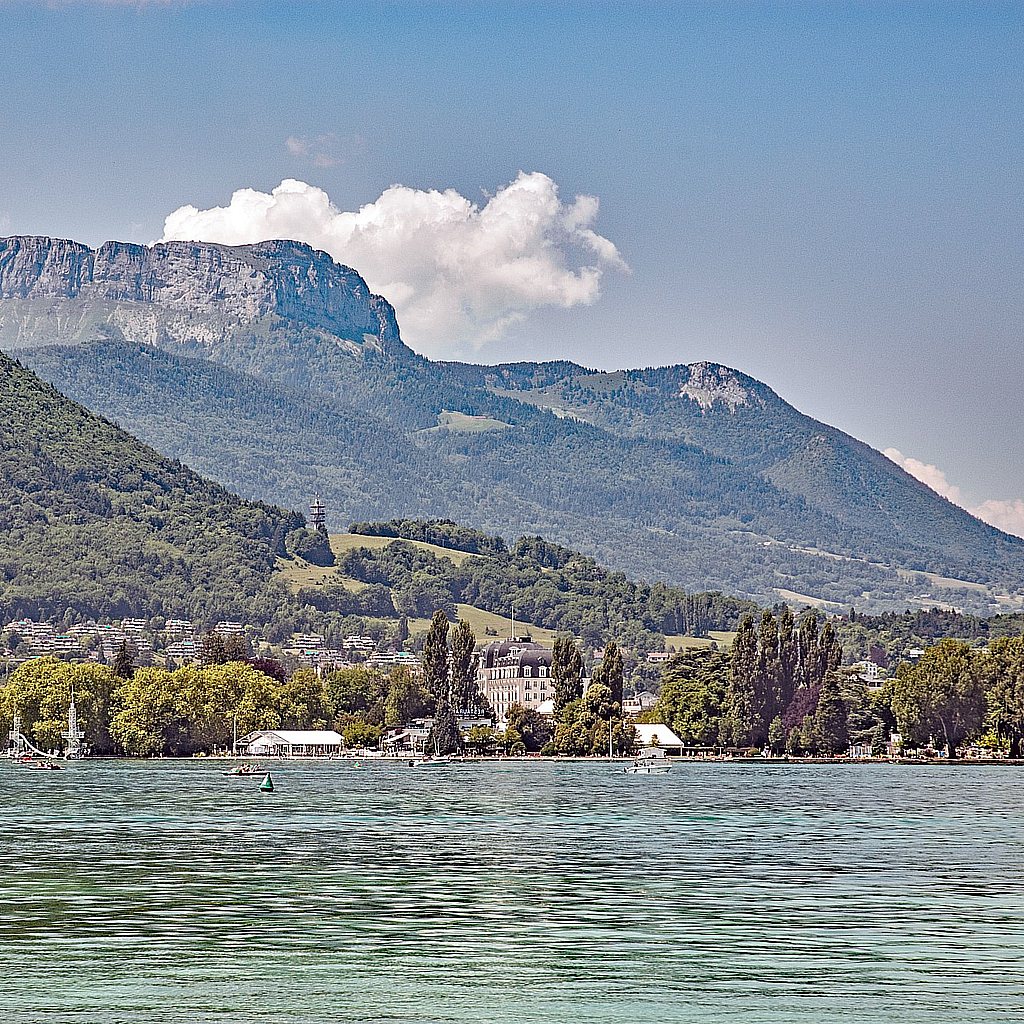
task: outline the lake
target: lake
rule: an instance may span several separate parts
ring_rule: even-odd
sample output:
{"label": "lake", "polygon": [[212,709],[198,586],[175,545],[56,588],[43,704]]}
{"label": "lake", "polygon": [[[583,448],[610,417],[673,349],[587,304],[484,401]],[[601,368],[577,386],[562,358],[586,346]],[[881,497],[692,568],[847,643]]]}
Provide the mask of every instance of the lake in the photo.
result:
{"label": "lake", "polygon": [[85,762],[51,773],[0,765],[0,1001],[8,1020],[38,1024],[289,1022],[717,1022],[1009,1022],[1024,1019],[1024,775],[1011,768],[956,766],[679,764],[667,777],[630,777],[606,763],[470,763],[426,770],[381,763],[275,763],[276,793],[260,794],[257,778],[228,778],[223,761]]}

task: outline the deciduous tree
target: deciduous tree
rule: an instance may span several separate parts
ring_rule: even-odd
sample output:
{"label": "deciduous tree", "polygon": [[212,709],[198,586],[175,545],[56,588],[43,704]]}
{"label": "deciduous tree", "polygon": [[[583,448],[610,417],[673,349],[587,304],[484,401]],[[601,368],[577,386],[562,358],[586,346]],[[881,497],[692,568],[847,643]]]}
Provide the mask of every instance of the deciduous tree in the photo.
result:
{"label": "deciduous tree", "polygon": [[989,642],[987,655],[981,663],[986,686],[987,722],[1001,742],[1007,745],[1009,756],[1019,759],[1024,739],[1024,637],[1002,637]]}
{"label": "deciduous tree", "polygon": [[913,666],[901,665],[893,685],[893,708],[901,734],[920,743],[936,740],[946,747],[949,758],[955,758],[959,746],[966,740],[980,734],[986,709],[981,666],[968,644],[961,641],[945,639],[926,649],[919,662]]}

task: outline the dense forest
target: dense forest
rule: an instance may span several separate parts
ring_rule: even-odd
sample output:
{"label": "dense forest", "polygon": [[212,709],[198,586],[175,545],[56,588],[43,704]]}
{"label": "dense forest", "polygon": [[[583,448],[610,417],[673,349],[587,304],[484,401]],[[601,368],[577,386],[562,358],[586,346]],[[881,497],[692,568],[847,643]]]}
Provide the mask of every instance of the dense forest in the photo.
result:
{"label": "dense forest", "polygon": [[884,669],[906,660],[910,651],[924,648],[941,639],[955,639],[968,641],[976,647],[998,638],[1024,636],[1024,613],[1004,614],[982,617],[936,608],[871,616],[851,610],[846,615],[834,617],[833,621],[848,661],[871,660]]}
{"label": "dense forest", "polygon": [[412,520],[407,519],[384,522],[357,522],[350,525],[350,533],[378,537],[387,537],[424,542],[457,551],[478,554],[504,556],[508,550],[505,540],[501,537],[488,535],[478,530],[458,524],[450,520]]}
{"label": "dense forest", "polygon": [[71,607],[81,614],[105,618],[139,614],[192,617],[204,621],[243,616],[266,619],[292,598],[272,578],[273,567],[305,525],[302,516],[264,504],[245,501],[150,449],[115,426],[77,406],[7,357],[0,355],[0,619],[58,616]]}
{"label": "dense forest", "polygon": [[336,569],[345,576],[368,585],[357,593],[340,584],[302,588],[298,595],[303,602],[336,613],[427,616],[440,607],[454,616],[454,605],[462,603],[505,616],[514,606],[518,618],[535,625],[581,637],[588,643],[599,644],[612,637],[638,651],[661,650],[666,635],[706,636],[709,630],[733,630],[743,614],[756,607],[750,602],[716,593],[691,593],[659,583],[636,582],[598,565],[593,559],[539,537],[522,537],[507,551],[501,539],[450,524],[357,524],[366,536],[389,536],[392,530],[433,537],[435,543],[452,534],[460,550],[474,549],[492,552],[458,560],[400,540],[381,548],[355,547],[338,557]]}

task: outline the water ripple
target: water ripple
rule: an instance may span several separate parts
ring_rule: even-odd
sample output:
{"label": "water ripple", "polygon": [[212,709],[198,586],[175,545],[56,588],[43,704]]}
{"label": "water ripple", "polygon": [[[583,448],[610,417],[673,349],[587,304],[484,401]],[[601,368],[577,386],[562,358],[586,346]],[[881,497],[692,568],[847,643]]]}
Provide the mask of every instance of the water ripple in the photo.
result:
{"label": "water ripple", "polygon": [[228,778],[214,762],[85,762],[55,774],[3,766],[0,784],[0,1001],[11,1018],[31,1024],[390,1022],[751,1022],[801,1024],[837,1016],[859,1022],[1010,1022],[1024,1018],[1023,796],[1015,773],[993,768],[678,765],[668,777],[630,778],[601,763],[464,764],[424,773],[399,764],[288,764],[275,767],[278,792],[262,796],[254,780]]}

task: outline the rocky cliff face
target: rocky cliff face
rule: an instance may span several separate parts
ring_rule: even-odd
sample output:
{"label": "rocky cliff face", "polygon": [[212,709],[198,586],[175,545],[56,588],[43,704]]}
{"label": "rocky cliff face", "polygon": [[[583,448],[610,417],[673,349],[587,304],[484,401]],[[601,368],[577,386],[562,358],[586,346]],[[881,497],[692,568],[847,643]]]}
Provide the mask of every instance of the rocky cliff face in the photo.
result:
{"label": "rocky cliff face", "polygon": [[372,295],[360,275],[307,245],[289,241],[271,241],[235,247],[195,242],[168,242],[149,247],[109,241],[95,250],[76,242],[42,237],[14,236],[0,241],[0,347],[15,348],[81,340],[103,322],[117,326],[129,340],[154,344],[162,337],[176,342],[215,345],[239,329],[262,327],[281,319],[331,336],[356,352],[368,348],[391,354],[405,352],[392,306],[380,296]]}

